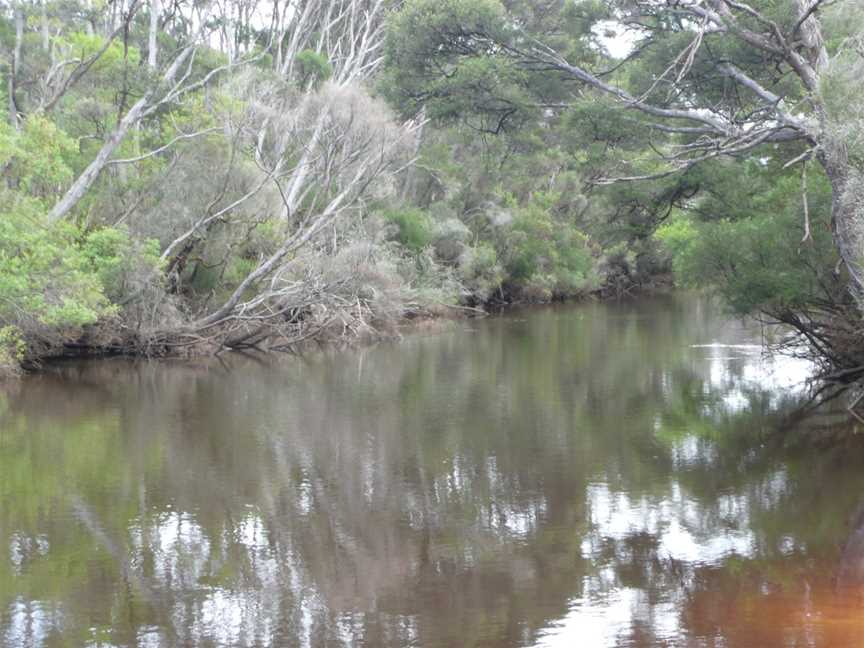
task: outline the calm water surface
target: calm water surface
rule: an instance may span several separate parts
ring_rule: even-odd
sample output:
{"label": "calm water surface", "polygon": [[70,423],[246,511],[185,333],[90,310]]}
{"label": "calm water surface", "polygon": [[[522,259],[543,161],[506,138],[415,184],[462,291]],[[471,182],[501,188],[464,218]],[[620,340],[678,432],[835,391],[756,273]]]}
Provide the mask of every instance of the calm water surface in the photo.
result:
{"label": "calm water surface", "polygon": [[62,365],[12,388],[0,401],[0,644],[7,646],[748,646],[864,646],[864,598],[837,574],[855,572],[864,554],[864,532],[853,522],[864,504],[864,441],[838,416],[789,417],[801,399],[804,365],[761,357],[759,331],[728,319],[709,303],[685,297],[622,304],[594,304],[521,312],[362,350],[187,363],[107,361]]}

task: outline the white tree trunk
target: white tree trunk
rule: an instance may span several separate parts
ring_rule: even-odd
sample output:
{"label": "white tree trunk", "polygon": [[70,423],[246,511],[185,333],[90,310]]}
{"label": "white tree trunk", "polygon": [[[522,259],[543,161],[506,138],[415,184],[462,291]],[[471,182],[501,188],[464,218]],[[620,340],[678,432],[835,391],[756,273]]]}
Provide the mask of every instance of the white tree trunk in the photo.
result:
{"label": "white tree trunk", "polygon": [[9,118],[11,125],[17,128],[18,124],[18,110],[15,95],[17,88],[17,82],[21,61],[21,51],[23,39],[24,21],[24,16],[23,9],[20,4],[16,3],[14,10],[15,32],[15,42],[13,52],[13,57],[8,86],[9,99]]}
{"label": "white tree trunk", "polygon": [[48,51],[50,47],[50,42],[48,22],[47,9],[46,4],[48,0],[43,0],[40,2],[41,20],[41,25],[40,23],[43,50]]}
{"label": "white tree trunk", "polygon": [[63,219],[83,197],[93,184],[116,150],[132,126],[136,124],[141,117],[149,102],[151,95],[147,94],[137,101],[126,114],[105,142],[95,158],[77,178],[61,200],[56,203],[49,213],[48,220],[53,224]]}
{"label": "white tree trunk", "polygon": [[151,71],[156,70],[157,66],[158,43],[157,39],[159,22],[161,11],[161,5],[160,0],[150,0],[150,19],[148,45],[148,66]]}
{"label": "white tree trunk", "polygon": [[832,201],[831,220],[833,240],[840,257],[848,271],[851,284],[850,288],[860,307],[864,308],[864,235],[861,210],[859,204],[864,198],[858,194],[864,191],[864,187],[849,186],[855,172],[849,161],[845,143],[841,142],[824,142],[821,146],[818,158],[832,187]]}
{"label": "white tree trunk", "polygon": [[151,105],[158,85],[171,86],[181,66],[188,60],[194,49],[194,45],[189,45],[178,54],[159,81],[155,82],[124,116],[104,143],[96,157],[76,179],[61,199],[54,206],[49,213],[48,220],[53,224],[65,218],[93,184],[129,131],[133,127],[152,109],[154,105],[158,105],[175,91],[169,92],[167,96]]}

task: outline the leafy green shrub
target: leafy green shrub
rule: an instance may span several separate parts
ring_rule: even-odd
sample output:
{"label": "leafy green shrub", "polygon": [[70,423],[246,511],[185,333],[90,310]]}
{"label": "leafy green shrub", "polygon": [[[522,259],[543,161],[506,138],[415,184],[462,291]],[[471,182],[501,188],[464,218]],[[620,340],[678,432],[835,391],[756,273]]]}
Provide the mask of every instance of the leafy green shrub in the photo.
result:
{"label": "leafy green shrub", "polygon": [[505,277],[504,268],[499,264],[497,253],[494,247],[488,242],[482,242],[477,245],[465,249],[459,259],[459,274],[463,284],[472,297],[481,303],[489,300],[500,287]]}
{"label": "leafy green shrub", "polygon": [[506,268],[510,278],[515,281],[528,281],[532,276],[542,273],[543,267],[554,262],[553,224],[547,212],[534,206],[520,211],[513,222],[505,241],[506,257]]}
{"label": "leafy green shrub", "polygon": [[0,328],[0,380],[18,375],[21,362],[25,359],[26,345],[22,337],[20,330],[15,326],[5,326]]}
{"label": "leafy green shrub", "polygon": [[[128,64],[134,67],[140,63],[140,52],[135,46],[125,46],[121,41],[116,40],[109,44],[97,61],[93,64],[93,72],[103,73],[114,70],[121,71],[124,64]],[[70,34],[66,37],[57,38],[55,42],[72,56],[76,56],[83,60],[94,55],[105,46],[105,38],[100,35],[78,31]]]}
{"label": "leafy green shrub", "polygon": [[594,268],[594,263],[588,238],[570,223],[556,221],[545,203],[547,196],[537,196],[528,206],[520,209],[507,230],[501,243],[508,280],[525,299],[540,301],[578,295],[595,289],[599,283]]}
{"label": "leafy green shrub", "polygon": [[41,116],[33,115],[26,119],[19,132],[4,123],[0,124],[0,166],[4,167],[4,174],[7,180],[7,186],[27,193],[34,197],[44,198],[57,194],[73,177],[71,162],[77,151],[76,142],[49,120]]}
{"label": "leafy green shrub", "polygon": [[738,313],[767,312],[800,308],[824,298],[824,287],[830,284],[836,259],[828,226],[831,194],[824,177],[818,176],[810,181],[811,238],[803,243],[803,215],[798,178],[789,175],[780,178],[774,177],[756,196],[741,207],[746,215],[733,213],[733,217],[716,217],[706,222],[685,214],[679,214],[658,230],[656,236],[672,252],[674,273],[683,285],[715,288]]}
{"label": "leafy green shrub", "polygon": [[232,287],[237,285],[245,279],[247,275],[254,271],[258,263],[255,258],[243,257],[234,257],[229,260],[228,265],[225,271],[223,279],[225,284]]}
{"label": "leafy green shrub", "polygon": [[418,208],[408,207],[396,210],[389,210],[383,214],[386,221],[396,226],[394,239],[413,252],[418,252],[431,244],[433,237],[433,230],[432,223],[426,212]]}
{"label": "leafy green shrub", "polygon": [[[497,112],[501,103],[494,101],[494,90],[503,85],[507,92],[519,93],[520,85],[513,82],[525,74],[504,57],[466,58],[463,53],[472,46],[468,34],[504,35],[507,27],[502,5],[494,0],[411,0],[402,4],[398,12],[394,12],[388,21],[385,51],[387,71],[380,88],[403,114],[414,115],[423,106],[438,119],[452,119],[465,109],[483,109],[483,101],[492,97],[491,112]],[[436,77],[441,65],[451,72],[444,78],[436,81],[433,88],[426,87],[429,79]],[[462,47],[452,45],[454,35],[463,36]],[[512,111],[512,103],[505,107]]]}
{"label": "leafy green shrub", "polygon": [[104,294],[102,282],[92,266],[90,257],[83,252],[79,243],[80,233],[74,225],[63,223],[47,226],[40,201],[8,192],[0,193],[0,203],[4,208],[0,215],[0,324],[18,326],[25,335],[41,327],[60,329],[78,327],[95,322],[98,318],[115,311]]}
{"label": "leafy green shrub", "polygon": [[148,283],[161,275],[161,266],[159,244],[158,240],[137,241],[131,238],[127,230],[120,228],[102,228],[89,233],[83,241],[81,250],[90,263],[92,270],[99,279],[105,295],[114,302],[119,301],[141,287],[142,283]]}
{"label": "leafy green shrub", "polygon": [[332,66],[325,56],[314,51],[315,50],[306,49],[297,54],[295,60],[297,71],[298,80],[301,86],[305,86],[311,83],[314,87],[328,80],[332,75],[333,71]]}

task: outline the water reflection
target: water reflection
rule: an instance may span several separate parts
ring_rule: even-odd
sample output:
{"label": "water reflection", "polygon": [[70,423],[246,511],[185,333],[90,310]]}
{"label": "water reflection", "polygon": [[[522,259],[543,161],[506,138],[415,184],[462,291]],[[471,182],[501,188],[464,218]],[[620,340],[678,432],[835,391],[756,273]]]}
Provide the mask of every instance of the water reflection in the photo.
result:
{"label": "water reflection", "polygon": [[556,308],[456,326],[448,332],[369,349],[285,359],[229,357],[220,362],[98,363],[70,365],[28,380],[0,406],[0,639],[4,645],[276,645],[463,646],[854,645],[864,633],[864,612],[856,592],[833,585],[864,489],[864,445],[829,411],[792,426],[785,417],[801,400],[806,366],[762,357],[759,332],[726,319],[706,300],[671,300]]}

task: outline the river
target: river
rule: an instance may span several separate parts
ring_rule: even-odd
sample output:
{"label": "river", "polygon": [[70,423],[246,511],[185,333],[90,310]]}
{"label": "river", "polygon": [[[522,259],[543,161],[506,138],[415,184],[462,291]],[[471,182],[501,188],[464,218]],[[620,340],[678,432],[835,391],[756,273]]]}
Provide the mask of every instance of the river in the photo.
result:
{"label": "river", "polygon": [[624,303],[588,303],[513,312],[367,348],[319,351],[300,356],[225,356],[210,360],[137,362],[114,359],[59,364],[6,389],[0,400],[0,643],[5,646],[748,646],[864,646],[864,604],[859,589],[836,583],[855,516],[864,503],[864,440],[837,414],[794,415],[805,394],[806,363],[762,354],[760,327],[730,319],[708,299],[661,297]]}

